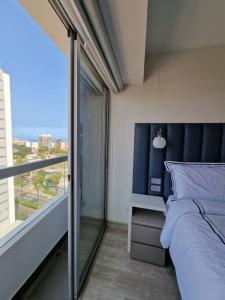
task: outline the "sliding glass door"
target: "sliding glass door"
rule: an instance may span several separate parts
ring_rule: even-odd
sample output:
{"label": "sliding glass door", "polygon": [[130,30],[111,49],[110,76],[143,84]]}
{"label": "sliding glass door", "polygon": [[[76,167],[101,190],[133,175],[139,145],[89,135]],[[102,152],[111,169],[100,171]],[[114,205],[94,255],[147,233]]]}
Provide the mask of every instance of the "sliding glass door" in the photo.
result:
{"label": "sliding glass door", "polygon": [[92,259],[96,246],[105,224],[105,196],[106,180],[105,176],[106,158],[106,126],[107,108],[106,89],[101,79],[86,56],[81,50],[80,61],[80,145],[80,149],[79,153],[80,157],[80,216],[79,220],[80,224],[79,249],[78,253],[79,257],[78,262],[79,284],[81,284]]}
{"label": "sliding glass door", "polygon": [[106,221],[106,201],[107,179],[107,151],[108,121],[108,109],[107,88],[83,50],[78,36],[71,32],[70,43],[70,84],[70,148],[69,158],[70,166],[69,204],[69,289],[70,300],[77,297],[87,275],[105,227]]}

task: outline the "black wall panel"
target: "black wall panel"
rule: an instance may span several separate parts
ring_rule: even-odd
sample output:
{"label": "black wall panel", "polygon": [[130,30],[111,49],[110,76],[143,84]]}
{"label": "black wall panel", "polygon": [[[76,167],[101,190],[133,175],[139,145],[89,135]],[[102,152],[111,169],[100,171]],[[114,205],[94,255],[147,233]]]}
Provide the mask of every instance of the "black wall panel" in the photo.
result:
{"label": "black wall panel", "polygon": [[185,124],[184,141],[184,146],[183,161],[186,162],[196,162],[201,161],[202,140],[202,127],[204,127],[200,124]]}
{"label": "black wall panel", "polygon": [[133,193],[146,194],[148,193],[148,174],[149,166],[150,136],[150,125],[146,124],[136,124],[135,127],[134,148],[134,156],[133,171],[134,169],[133,176]]}
{"label": "black wall panel", "polygon": [[223,127],[222,130],[222,140],[221,155],[220,160],[221,162],[225,162],[225,124],[223,124],[222,127]]}
{"label": "black wall panel", "polygon": [[201,161],[204,162],[218,162],[220,161],[220,157],[222,144],[222,124],[204,124],[203,127],[202,149]]}
{"label": "black wall panel", "polygon": [[[164,162],[165,160],[176,161],[195,162],[199,161],[206,162],[225,162],[225,124],[217,123],[199,124],[195,123],[181,124],[158,123],[156,124],[135,124],[134,154],[133,173],[133,192],[136,193],[153,195],[158,196],[164,196],[165,200],[172,194],[171,185],[171,180],[170,176],[165,169]],[[153,139],[157,133],[160,128],[167,141],[167,146],[163,149],[155,149],[152,144]]]}
{"label": "black wall panel", "polygon": [[[167,138],[166,156],[166,160],[173,161],[182,161],[183,159],[183,155],[184,135],[184,124],[167,124],[167,135],[166,140]],[[164,173],[164,189],[163,196],[168,197],[172,187],[171,177],[169,173],[165,170]]]}
{"label": "black wall panel", "polygon": [[166,124],[151,124],[150,129],[150,152],[149,167],[148,194],[153,195],[157,195],[162,194],[162,192],[164,181],[163,175],[164,171],[164,164],[166,153],[166,148],[164,149],[157,149],[153,147],[152,142],[154,138],[157,134],[160,128],[162,132],[162,134],[165,138],[167,134],[166,131],[167,129]]}

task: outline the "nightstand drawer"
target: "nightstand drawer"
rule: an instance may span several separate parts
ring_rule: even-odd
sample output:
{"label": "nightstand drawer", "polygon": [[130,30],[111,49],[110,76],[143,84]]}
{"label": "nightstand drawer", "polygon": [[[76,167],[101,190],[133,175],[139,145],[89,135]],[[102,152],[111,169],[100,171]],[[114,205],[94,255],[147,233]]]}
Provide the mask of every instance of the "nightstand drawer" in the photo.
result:
{"label": "nightstand drawer", "polygon": [[142,243],[154,246],[161,247],[160,239],[161,229],[154,228],[141,226],[132,224],[131,229],[131,241]]}
{"label": "nightstand drawer", "polygon": [[151,263],[161,265],[165,265],[165,250],[161,248],[154,247],[133,242],[131,242],[130,256],[135,259]]}

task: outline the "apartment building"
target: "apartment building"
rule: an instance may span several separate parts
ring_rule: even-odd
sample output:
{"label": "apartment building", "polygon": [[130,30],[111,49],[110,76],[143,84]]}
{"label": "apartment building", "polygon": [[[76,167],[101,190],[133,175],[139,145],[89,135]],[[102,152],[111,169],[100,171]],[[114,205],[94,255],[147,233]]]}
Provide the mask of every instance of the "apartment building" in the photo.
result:
{"label": "apartment building", "polygon": [[[10,76],[0,69],[0,168],[8,167],[13,165],[12,142],[12,136],[11,113],[10,85]],[[6,233],[9,229],[11,224],[15,223],[15,213],[14,190],[14,185],[13,178],[6,179],[0,180],[0,222],[1,228],[0,233],[0,237]]]}
{"label": "apartment building", "polygon": [[62,144],[62,139],[60,138],[56,138],[56,139],[54,143],[54,148],[61,150]]}
{"label": "apartment building", "polygon": [[44,135],[40,135],[38,138],[38,147],[45,146],[43,147],[48,147],[49,151],[51,147],[52,136],[49,134],[42,134]]}

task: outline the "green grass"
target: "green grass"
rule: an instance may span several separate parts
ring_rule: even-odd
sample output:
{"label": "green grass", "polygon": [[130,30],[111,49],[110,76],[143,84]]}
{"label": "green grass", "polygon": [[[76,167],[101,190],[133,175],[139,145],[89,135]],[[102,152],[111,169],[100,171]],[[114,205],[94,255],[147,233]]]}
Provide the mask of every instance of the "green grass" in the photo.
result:
{"label": "green grass", "polygon": [[38,209],[39,207],[39,205],[37,204],[35,204],[31,201],[29,200],[19,199],[15,201],[17,202],[15,203],[17,203],[23,206],[35,209]]}
{"label": "green grass", "polygon": [[21,206],[17,209],[16,214],[16,220],[20,220],[23,221],[27,219],[31,214],[29,210],[29,213],[27,210],[26,212],[26,207],[22,206]]}
{"label": "green grass", "polygon": [[44,193],[52,196],[56,196],[58,193],[55,191],[48,189],[43,189],[43,191]]}

